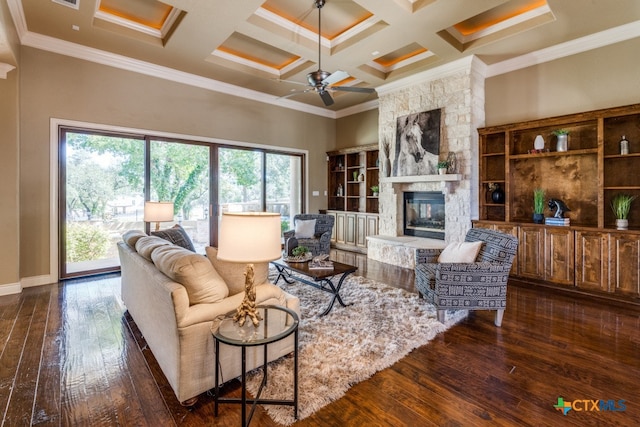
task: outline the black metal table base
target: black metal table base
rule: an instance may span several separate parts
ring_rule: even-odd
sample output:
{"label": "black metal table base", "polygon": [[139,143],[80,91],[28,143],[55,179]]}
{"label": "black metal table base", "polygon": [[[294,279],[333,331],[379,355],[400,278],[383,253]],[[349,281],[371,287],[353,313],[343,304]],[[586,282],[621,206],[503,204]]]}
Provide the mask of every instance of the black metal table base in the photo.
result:
{"label": "black metal table base", "polygon": [[312,281],[300,276],[300,273],[294,275],[292,270],[284,266],[277,264],[273,264],[276,268],[278,272],[278,276],[273,284],[277,284],[281,277],[286,283],[291,284],[297,281],[315,288],[332,294],[333,296],[328,306],[320,316],[325,316],[331,311],[336,301],[336,299],[341,306],[346,307],[353,304],[352,303],[346,304],[342,299],[339,293],[345,278],[352,272],[345,272],[340,277],[336,286],[332,280],[335,276],[317,279]]}
{"label": "black metal table base", "polygon": [[[267,348],[270,343],[258,344],[264,346],[263,361],[263,377],[255,398],[247,398],[246,379],[246,349],[253,345],[250,343],[241,344],[241,366],[242,370],[241,379],[241,398],[224,398],[220,397],[219,375],[220,371],[219,360],[220,341],[215,338],[215,360],[216,366],[214,396],[214,416],[218,417],[218,405],[221,403],[228,403],[241,404],[241,413],[242,421],[241,425],[244,427],[248,426],[254,414],[257,405],[262,404],[292,406],[294,419],[298,420],[298,329],[297,326],[293,332],[294,336],[294,354],[293,399],[289,400],[283,399],[261,399],[260,397],[264,387],[267,383],[268,375]],[[247,418],[247,405],[250,404],[251,408]]]}

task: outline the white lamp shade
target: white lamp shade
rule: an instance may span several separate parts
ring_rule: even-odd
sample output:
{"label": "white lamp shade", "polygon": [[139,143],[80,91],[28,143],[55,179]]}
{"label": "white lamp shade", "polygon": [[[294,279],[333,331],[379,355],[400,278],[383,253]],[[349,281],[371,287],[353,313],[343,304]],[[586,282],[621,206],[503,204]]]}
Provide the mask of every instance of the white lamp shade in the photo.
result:
{"label": "white lamp shade", "polygon": [[166,222],[174,220],[174,206],[172,202],[156,202],[146,201],[144,209],[144,216],[143,220],[146,222]]}
{"label": "white lamp shade", "polygon": [[218,244],[218,259],[228,261],[250,263],[266,262],[281,258],[281,225],[280,214],[263,212],[246,212],[244,213],[223,213],[221,223]]}

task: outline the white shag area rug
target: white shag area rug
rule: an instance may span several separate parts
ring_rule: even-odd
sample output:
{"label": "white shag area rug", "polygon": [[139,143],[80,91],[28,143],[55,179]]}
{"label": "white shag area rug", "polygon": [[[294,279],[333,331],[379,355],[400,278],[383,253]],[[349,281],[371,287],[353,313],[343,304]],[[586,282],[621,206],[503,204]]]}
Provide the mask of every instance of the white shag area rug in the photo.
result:
{"label": "white shag area rug", "polygon": [[[445,325],[437,321],[435,307],[412,293],[358,276],[349,276],[343,284],[340,294],[347,307],[342,307],[337,301],[329,314],[319,318],[333,295],[298,282],[292,284],[278,283],[285,291],[300,298],[301,314],[299,329],[299,372],[298,379],[299,407],[298,420],[307,417],[321,408],[344,395],[350,387],[370,377],[377,372],[392,365],[414,349],[426,344],[437,335],[467,316],[468,312],[463,310],[447,312]],[[293,357],[281,359],[269,364],[268,382],[262,392],[261,398],[280,399],[293,399]],[[263,405],[270,417],[280,424],[289,425],[294,422],[292,406]],[[248,390],[255,395],[263,373],[259,370],[249,376]]]}

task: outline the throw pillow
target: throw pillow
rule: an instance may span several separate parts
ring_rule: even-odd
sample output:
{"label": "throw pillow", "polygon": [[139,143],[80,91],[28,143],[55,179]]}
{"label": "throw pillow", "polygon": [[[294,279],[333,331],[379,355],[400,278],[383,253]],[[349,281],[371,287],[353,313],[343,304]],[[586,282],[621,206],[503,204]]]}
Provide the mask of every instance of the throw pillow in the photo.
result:
{"label": "throw pillow", "polygon": [[183,285],[188,293],[190,305],[205,303],[215,303],[227,297],[229,291],[223,279],[216,271],[204,255],[196,254],[186,249],[172,245],[156,249],[152,254],[152,259],[157,268],[170,279]]}
{"label": "throw pillow", "polygon": [[296,221],[295,228],[295,238],[313,238],[315,233],[316,220],[314,219],[312,220],[300,220]]}
{"label": "throw pillow", "polygon": [[171,242],[156,236],[146,236],[138,239],[135,245],[136,252],[149,261],[151,261],[151,255],[154,250],[160,246],[164,246],[171,245]]}
{"label": "throw pillow", "polygon": [[443,263],[471,263],[475,261],[483,242],[480,241],[476,242],[463,242],[451,243],[445,247],[439,256],[438,262]]}
{"label": "throw pillow", "polygon": [[[207,257],[215,269],[225,281],[229,290],[229,295],[234,295],[244,291],[245,281],[245,275],[246,263],[241,263],[219,260],[217,257],[217,248],[213,247],[205,247]],[[254,263],[254,283],[256,286],[268,282],[268,271],[269,267],[267,262],[261,263]]]}
{"label": "throw pillow", "polygon": [[189,236],[185,230],[180,225],[176,224],[171,228],[169,229],[151,232],[151,235],[160,237],[176,245],[180,246],[193,252],[195,252],[195,248]]}
{"label": "throw pillow", "polygon": [[122,236],[123,240],[129,247],[134,248],[137,242],[140,238],[148,236],[142,231],[140,230],[128,230]]}

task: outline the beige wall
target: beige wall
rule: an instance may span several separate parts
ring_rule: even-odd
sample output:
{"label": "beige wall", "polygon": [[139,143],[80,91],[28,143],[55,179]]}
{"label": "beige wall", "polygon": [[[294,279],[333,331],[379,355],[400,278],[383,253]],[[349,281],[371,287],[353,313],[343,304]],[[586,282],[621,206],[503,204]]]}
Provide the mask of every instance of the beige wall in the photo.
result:
{"label": "beige wall", "polygon": [[[309,150],[309,192],[326,188],[326,151],[335,146],[335,120],[269,105],[92,63],[30,48],[23,48],[21,62],[20,124],[21,128],[20,222],[21,240],[21,274],[23,278],[49,274],[49,135],[50,117],[150,130]],[[309,197],[309,213],[326,208],[326,198],[321,190],[319,197]]]}
{"label": "beige wall", "polygon": [[[19,233],[18,165],[18,71],[14,69],[9,72],[6,79],[0,78],[0,127],[0,149],[2,153],[0,160],[0,234],[3,238],[0,247],[0,287],[7,285],[17,286],[20,280],[19,246]],[[4,293],[1,288],[0,295]]]}
{"label": "beige wall", "polygon": [[336,125],[336,145],[334,149],[341,149],[350,147],[370,144],[378,142],[378,125],[379,113],[377,107],[376,109],[363,112],[338,119]]}
{"label": "beige wall", "polygon": [[572,56],[487,79],[485,83],[485,109],[487,126],[509,123],[632,104],[640,102],[640,77],[637,54],[640,50],[640,38],[638,38]]}
{"label": "beige wall", "polygon": [[[0,147],[1,153],[0,162],[0,234],[2,241],[0,248],[0,295],[7,293],[15,293],[19,288],[20,277],[19,240],[19,195],[18,191],[19,165],[18,153],[19,149],[19,123],[18,119],[19,97],[19,73],[16,68],[7,73],[7,79],[0,78]],[[0,2],[0,62],[15,66],[19,49],[16,32],[11,19],[6,2]]]}

